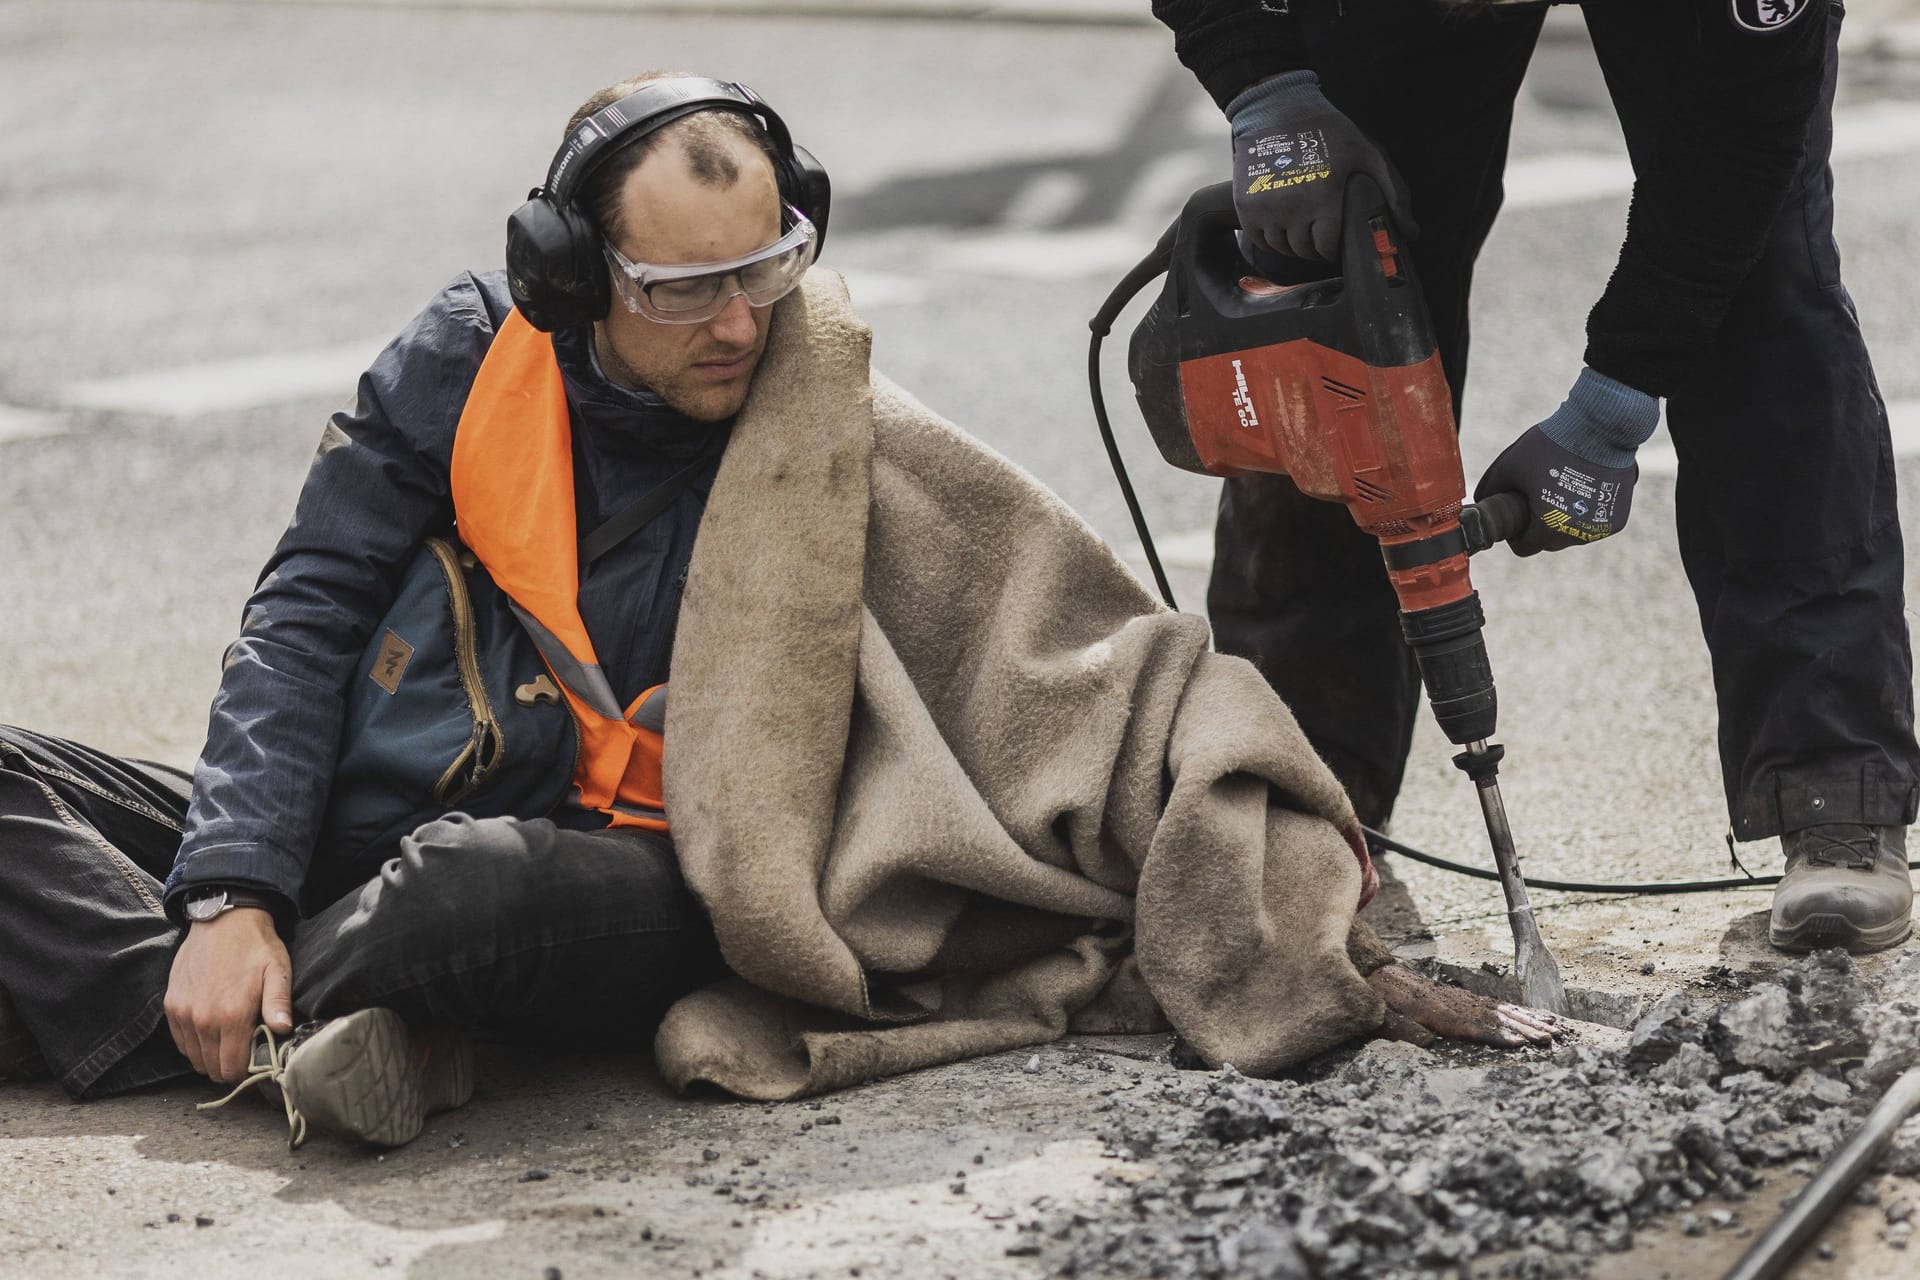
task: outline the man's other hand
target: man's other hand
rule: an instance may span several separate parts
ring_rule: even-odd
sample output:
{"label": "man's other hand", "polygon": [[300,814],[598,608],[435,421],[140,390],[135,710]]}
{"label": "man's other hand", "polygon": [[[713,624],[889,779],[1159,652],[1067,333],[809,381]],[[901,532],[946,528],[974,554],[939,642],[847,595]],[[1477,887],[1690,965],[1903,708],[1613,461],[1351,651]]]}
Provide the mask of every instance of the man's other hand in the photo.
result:
{"label": "man's other hand", "polygon": [[1384,192],[1403,235],[1416,236],[1405,187],[1384,155],[1359,128],[1325,98],[1315,73],[1297,70],[1263,80],[1242,91],[1225,109],[1232,127],[1234,206],[1247,240],[1256,249],[1291,258],[1335,262],[1339,261],[1344,194],[1348,178],[1361,171],[1371,175]]}
{"label": "man's other hand", "polygon": [[263,1022],[276,1033],[291,1032],[291,968],[288,952],[276,932],[269,911],[238,906],[209,921],[192,924],[174,960],[163,1006],[172,1037],[195,1071],[223,1083],[238,1082],[246,1073],[254,1027]]}
{"label": "man's other hand", "polygon": [[1596,542],[1625,528],[1638,471],[1635,453],[1659,424],[1659,400],[1589,368],[1582,371],[1565,401],[1555,413],[1514,440],[1484,473],[1475,489],[1476,501],[1501,492],[1516,492],[1528,502],[1532,518],[1510,545],[1521,557]]}
{"label": "man's other hand", "polygon": [[1509,1048],[1550,1042],[1558,1022],[1550,1015],[1507,1004],[1458,988],[1439,985],[1396,963],[1381,967],[1368,976],[1367,982],[1386,1003],[1387,1015],[1379,1035],[1426,1046],[1438,1038],[1466,1040]]}

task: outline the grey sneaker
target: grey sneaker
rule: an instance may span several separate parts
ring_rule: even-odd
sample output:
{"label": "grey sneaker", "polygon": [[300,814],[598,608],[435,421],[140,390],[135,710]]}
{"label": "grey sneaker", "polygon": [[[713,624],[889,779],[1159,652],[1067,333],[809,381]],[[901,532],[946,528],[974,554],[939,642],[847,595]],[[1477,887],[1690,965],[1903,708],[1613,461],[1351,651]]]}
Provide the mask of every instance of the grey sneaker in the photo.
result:
{"label": "grey sneaker", "polygon": [[256,1029],[249,1075],[224,1099],[200,1105],[202,1110],[223,1106],[251,1086],[285,1108],[289,1125],[289,1149],[298,1148],[312,1130],[381,1147],[398,1147],[418,1136],[426,1116],[465,1104],[474,1092],[473,1044],[466,1036],[444,1030],[424,1035],[412,1033],[398,1014],[386,1009],[374,1008],[297,1028],[290,1039],[280,1041],[264,1025]]}
{"label": "grey sneaker", "polygon": [[1899,944],[1911,933],[1912,888],[1905,849],[1906,827],[1832,823],[1818,825],[1785,834],[1781,839],[1788,863],[1784,878],[1775,888],[1769,931],[1770,944],[1782,950],[1803,951],[1840,946],[1854,953],[1876,952]]}
{"label": "grey sneaker", "polygon": [[19,1017],[5,989],[0,987],[0,1079],[28,1080],[42,1078],[48,1073],[34,1043]]}

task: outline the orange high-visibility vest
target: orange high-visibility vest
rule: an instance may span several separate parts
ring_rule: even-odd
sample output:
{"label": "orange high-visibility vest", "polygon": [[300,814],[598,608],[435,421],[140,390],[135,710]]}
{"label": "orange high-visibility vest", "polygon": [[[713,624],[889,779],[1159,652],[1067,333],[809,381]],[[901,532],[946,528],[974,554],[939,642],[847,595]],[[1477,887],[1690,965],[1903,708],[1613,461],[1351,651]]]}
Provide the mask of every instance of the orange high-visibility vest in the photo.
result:
{"label": "orange high-visibility vest", "polygon": [[579,566],[570,417],[560,370],[550,336],[537,331],[515,310],[508,313],[484,359],[458,424],[451,465],[451,487],[459,536],[509,598],[574,713],[581,743],[573,779],[579,803],[609,816],[612,826],[668,830],[662,799],[662,775],[665,685],[652,687],[622,709],[601,667],[578,609]]}

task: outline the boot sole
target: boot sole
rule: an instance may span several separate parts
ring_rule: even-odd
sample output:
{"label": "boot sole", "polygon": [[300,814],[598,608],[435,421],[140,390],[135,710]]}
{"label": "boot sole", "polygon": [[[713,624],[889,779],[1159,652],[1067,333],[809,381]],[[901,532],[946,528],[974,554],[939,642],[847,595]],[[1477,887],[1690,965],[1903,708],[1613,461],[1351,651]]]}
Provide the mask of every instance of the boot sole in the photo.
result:
{"label": "boot sole", "polygon": [[1905,941],[1912,932],[1912,917],[1898,918],[1876,928],[1861,929],[1844,916],[1836,914],[1814,914],[1795,926],[1784,928],[1769,924],[1769,943],[1778,950],[1800,952],[1840,947],[1854,954],[1865,954],[1888,949]]}
{"label": "boot sole", "polygon": [[424,1073],[414,1042],[403,1020],[389,1009],[365,1009],[330,1022],[296,1051],[280,1082],[311,1129],[381,1147],[398,1147],[417,1137],[424,1123]]}

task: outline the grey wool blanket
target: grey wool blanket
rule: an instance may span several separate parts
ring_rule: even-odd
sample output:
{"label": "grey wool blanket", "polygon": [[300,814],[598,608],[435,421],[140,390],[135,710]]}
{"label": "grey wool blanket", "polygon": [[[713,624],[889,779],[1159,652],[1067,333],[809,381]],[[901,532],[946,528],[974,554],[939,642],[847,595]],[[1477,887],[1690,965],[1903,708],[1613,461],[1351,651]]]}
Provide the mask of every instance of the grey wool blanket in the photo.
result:
{"label": "grey wool blanket", "polygon": [[676,1003],[657,1032],[656,1059],[674,1087],[704,1082],[748,1099],[783,1100],[959,1058],[1048,1042],[1067,1032],[1177,1029],[1206,1060],[1266,1074],[1380,1025],[1384,1007],[1347,957],[1347,932],[1371,878],[1350,804],[1280,701],[1247,662],[1211,653],[1205,621],[1163,609],[1078,516],[1032,478],[925,408],[869,368],[870,336],[836,275],[818,270],[777,308],[766,353],[718,474],[697,540],[673,652],[665,747],[665,802],[686,878],[709,912],[733,977]]}

